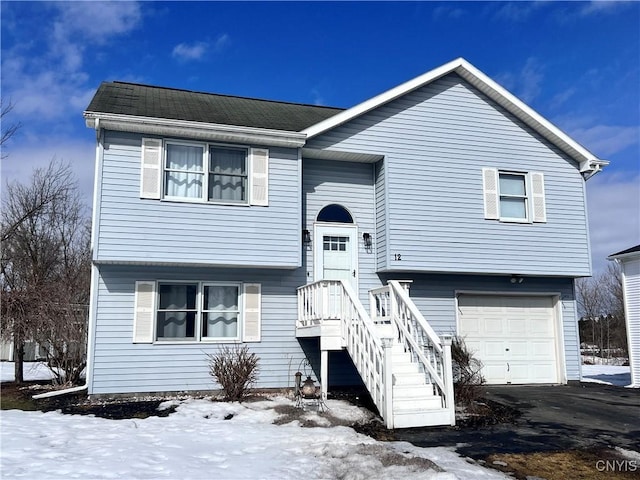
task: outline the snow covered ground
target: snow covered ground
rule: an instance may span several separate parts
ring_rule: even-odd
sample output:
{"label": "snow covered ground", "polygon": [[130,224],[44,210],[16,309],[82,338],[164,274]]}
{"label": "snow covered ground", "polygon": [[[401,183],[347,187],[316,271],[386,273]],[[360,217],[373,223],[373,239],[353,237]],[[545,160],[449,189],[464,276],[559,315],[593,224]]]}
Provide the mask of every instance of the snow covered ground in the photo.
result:
{"label": "snow covered ground", "polygon": [[[400,478],[445,480],[462,479],[505,479],[504,475],[462,458],[450,448],[420,448],[404,442],[378,442],[345,426],[302,427],[299,419],[283,425],[272,423],[279,415],[274,407],[288,408],[294,402],[282,396],[257,402],[239,404],[194,400],[165,402],[161,407],[177,405],[176,412],[167,417],[151,417],[144,419],[109,420],[92,416],[64,415],[58,412],[32,412],[3,409],[0,414],[0,474],[1,478],[80,479],[260,479],[388,479]],[[328,401],[329,415],[349,422],[367,419],[368,412],[342,401]],[[0,374],[3,381],[13,380],[13,364],[2,361]],[[310,411],[300,420],[328,426],[326,418]],[[46,378],[46,371],[39,367],[25,368],[27,379]]]}
{"label": "snow covered ground", "polygon": [[598,365],[582,365],[582,381],[614,385],[617,386],[626,386],[630,385],[631,381],[630,366]]}
{"label": "snow covered ground", "polygon": [[[275,408],[291,406],[293,401],[282,396],[257,402],[239,404],[194,400],[166,402],[163,406],[177,405],[176,412],[167,417],[151,417],[144,419],[110,420],[89,416],[4,410],[0,414],[0,474],[1,478],[78,479],[273,479],[284,480],[304,478],[317,479],[341,478],[346,479],[499,479],[510,478],[461,457],[450,448],[420,448],[404,442],[379,442],[343,426],[302,427],[299,419],[283,425],[273,424],[279,415]],[[629,367],[595,366],[583,365],[584,380],[623,385],[630,383]],[[361,409],[340,401],[328,401],[330,415],[348,421],[364,420],[367,414]],[[29,363],[25,370],[27,379],[47,379],[48,371],[41,365]],[[0,370],[1,381],[13,381],[13,363],[1,362]],[[301,420],[319,425],[328,425],[326,418],[309,411]]]}

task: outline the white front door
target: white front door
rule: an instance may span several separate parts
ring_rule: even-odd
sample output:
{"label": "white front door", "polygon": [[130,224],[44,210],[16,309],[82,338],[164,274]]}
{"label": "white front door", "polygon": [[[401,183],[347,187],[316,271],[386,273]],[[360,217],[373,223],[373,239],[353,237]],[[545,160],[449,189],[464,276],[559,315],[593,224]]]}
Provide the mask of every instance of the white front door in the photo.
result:
{"label": "white front door", "polygon": [[357,227],[352,224],[316,224],[314,228],[314,280],[348,280],[357,293],[357,252],[358,248],[357,239]]}

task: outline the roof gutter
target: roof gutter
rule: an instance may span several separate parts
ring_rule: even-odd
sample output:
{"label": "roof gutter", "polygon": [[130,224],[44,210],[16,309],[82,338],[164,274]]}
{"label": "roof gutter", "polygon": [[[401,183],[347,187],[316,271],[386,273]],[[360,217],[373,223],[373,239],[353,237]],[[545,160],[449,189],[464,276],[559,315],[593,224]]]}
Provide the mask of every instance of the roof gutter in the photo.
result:
{"label": "roof gutter", "polygon": [[233,142],[292,148],[302,147],[306,142],[306,133],[241,126],[147,117],[85,111],[84,114],[86,126],[90,128],[139,133],[162,136],[169,136],[210,141]]}

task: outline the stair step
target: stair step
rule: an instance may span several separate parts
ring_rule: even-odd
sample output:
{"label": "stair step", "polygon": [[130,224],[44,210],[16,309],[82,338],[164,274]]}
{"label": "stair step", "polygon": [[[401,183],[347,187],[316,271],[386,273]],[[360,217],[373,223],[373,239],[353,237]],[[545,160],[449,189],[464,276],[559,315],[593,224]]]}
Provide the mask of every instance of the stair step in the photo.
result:
{"label": "stair step", "polygon": [[412,385],[416,386],[421,385],[425,385],[425,375],[419,372],[413,373],[393,372],[393,379],[394,385]]}
{"label": "stair step", "polygon": [[393,361],[392,368],[393,373],[420,373],[417,363],[407,362],[397,362]]}
{"label": "stair step", "polygon": [[424,384],[420,385],[393,385],[393,398],[402,400],[409,399],[417,399],[431,397],[435,395],[433,386],[430,384]]}
{"label": "stair step", "polygon": [[394,396],[393,403],[393,407],[394,415],[400,413],[406,412],[425,411],[443,408],[442,407],[442,397],[433,395],[428,397],[424,397],[419,399],[396,399]]}
{"label": "stair step", "polygon": [[451,417],[451,413],[449,410],[440,408],[441,409],[427,410],[419,410],[394,412],[394,428],[406,428],[428,426],[453,425]]}

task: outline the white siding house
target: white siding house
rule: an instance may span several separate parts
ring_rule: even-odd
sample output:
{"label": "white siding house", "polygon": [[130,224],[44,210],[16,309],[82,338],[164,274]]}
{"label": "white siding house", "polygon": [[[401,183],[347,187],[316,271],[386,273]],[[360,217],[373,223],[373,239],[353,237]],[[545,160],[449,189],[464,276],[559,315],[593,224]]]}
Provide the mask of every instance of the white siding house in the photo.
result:
{"label": "white siding house", "polygon": [[629,361],[631,369],[631,378],[632,386],[640,388],[640,245],[636,246],[614,254],[608,257],[610,260],[614,260],[621,265],[623,278],[624,308],[625,312],[629,357]]}

